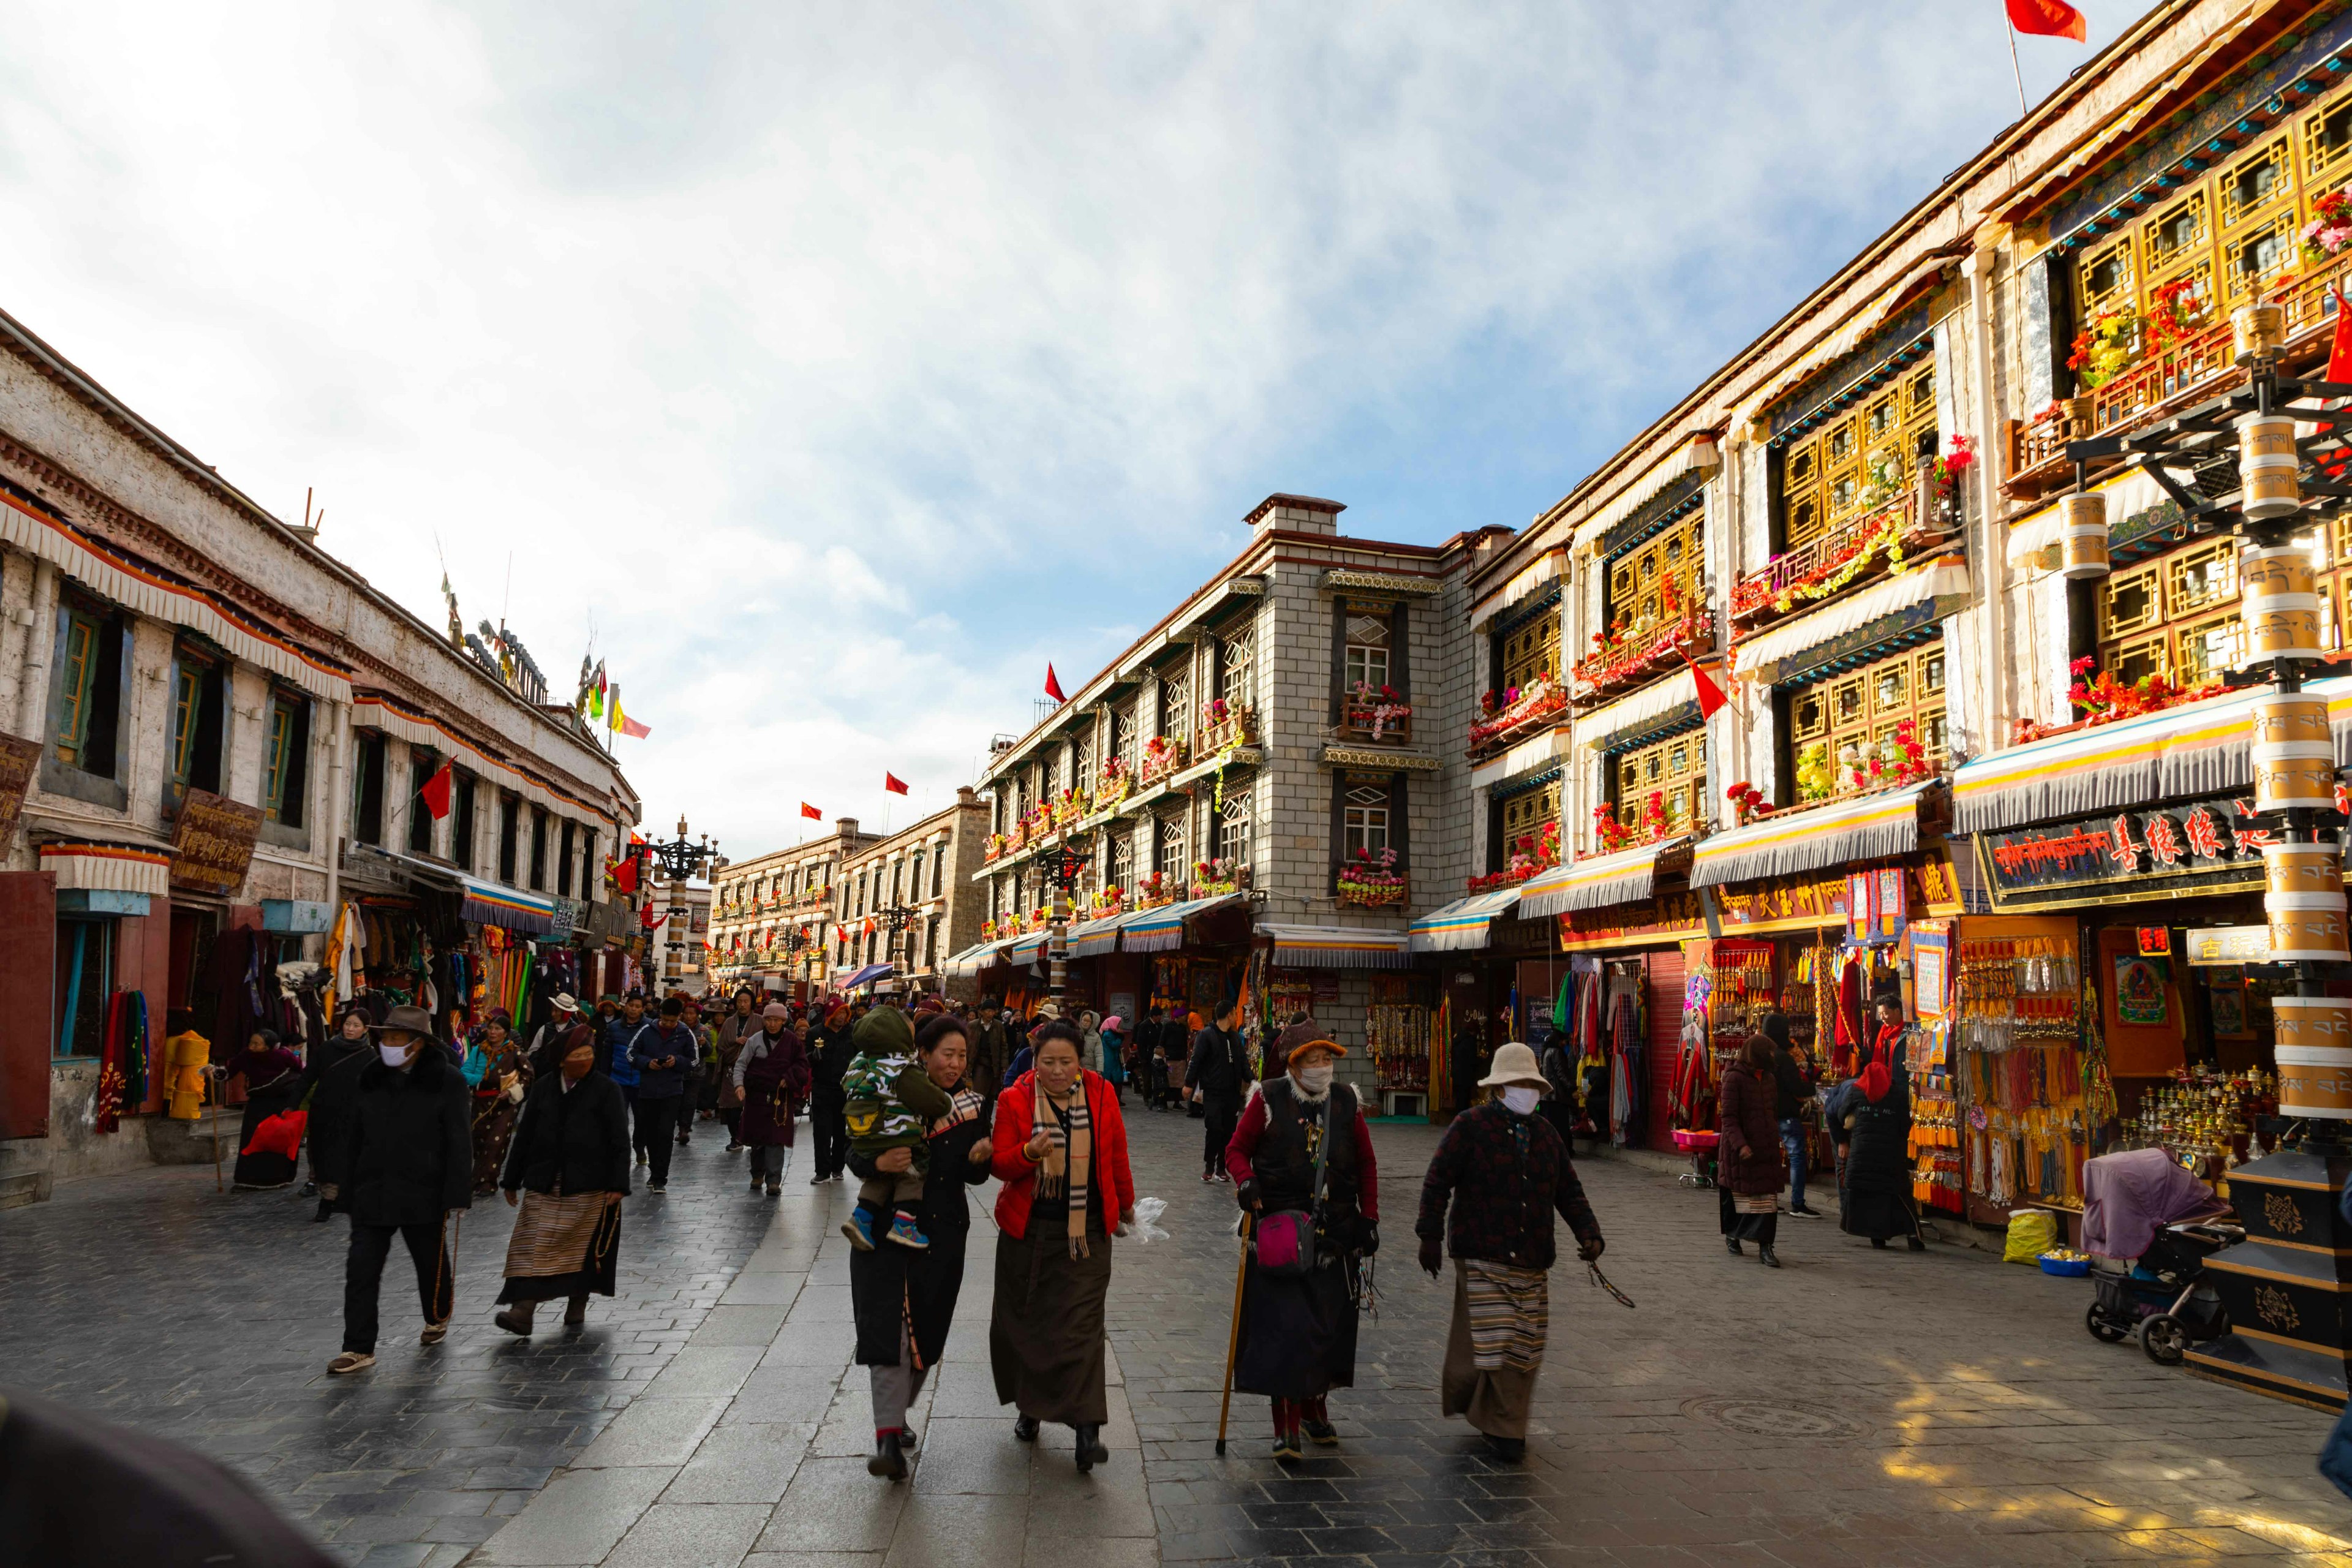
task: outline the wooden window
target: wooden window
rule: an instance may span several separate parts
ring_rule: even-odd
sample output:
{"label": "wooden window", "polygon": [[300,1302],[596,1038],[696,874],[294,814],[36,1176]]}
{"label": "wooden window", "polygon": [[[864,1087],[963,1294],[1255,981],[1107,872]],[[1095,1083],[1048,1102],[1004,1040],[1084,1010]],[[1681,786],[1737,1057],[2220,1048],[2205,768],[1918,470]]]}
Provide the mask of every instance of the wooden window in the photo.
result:
{"label": "wooden window", "polygon": [[1921,444],[1934,445],[1937,430],[1933,358],[1908,371],[1877,396],[1832,416],[1821,429],[1790,446],[1782,460],[1781,514],[1783,549],[1799,547],[1883,505],[1908,485]]}
{"label": "wooden window", "polygon": [[1229,703],[1254,707],[1254,678],[1255,643],[1254,627],[1245,625],[1221,640],[1217,647],[1218,694]]}
{"label": "wooden window", "polygon": [[1931,763],[1940,763],[1948,752],[1946,654],[1940,641],[1882,658],[1853,671],[1799,689],[1790,698],[1790,756],[1797,764],[1799,803],[1858,789],[1851,775],[1856,767],[1866,773],[1873,753],[1885,757],[1894,749],[1898,731],[1907,722]]}
{"label": "wooden window", "polygon": [[573,859],[576,851],[577,825],[566,819],[562,825],[556,872],[558,895],[568,899],[572,894]]}
{"label": "wooden window", "polygon": [[58,763],[108,780],[117,778],[118,726],[125,635],[121,622],[89,610],[61,605],[58,611],[51,742]]}
{"label": "wooden window", "polygon": [[1189,669],[1180,668],[1162,677],[1160,698],[1160,733],[1172,740],[1188,739],[1191,733],[1190,695],[1191,684]]}
{"label": "wooden window", "polygon": [[1136,765],[1138,743],[1134,707],[1130,706],[1112,710],[1110,720],[1110,753],[1122,760],[1131,772]]}
{"label": "wooden window", "polygon": [[1692,731],[1619,755],[1616,761],[1616,807],[1619,823],[1630,828],[1642,821],[1652,795],[1660,796],[1660,806],[1673,832],[1686,832],[1705,819],[1706,746],[1704,731]]}
{"label": "wooden window", "polygon": [[[2128,684],[2158,675],[2179,686],[2194,687],[2217,681],[2242,658],[2236,542],[2207,539],[2117,572],[2099,586],[2095,601],[2098,668]],[[2352,537],[2317,528],[2298,540],[2312,551],[2322,606],[2323,645],[2332,649],[2342,645],[2342,605],[2352,580],[2352,560],[2345,551]]]}
{"label": "wooden window", "polygon": [[1502,685],[1505,689],[1528,687],[1538,681],[1556,681],[1559,674],[1560,616],[1556,606],[1546,609],[1523,625],[1504,635],[1501,640]]}
{"label": "wooden window", "polygon": [[299,829],[304,823],[307,798],[307,769],[310,736],[310,705],[308,698],[282,690],[271,693],[262,783],[262,807],[265,820]]}
{"label": "wooden window", "polygon": [[2315,181],[2321,176],[2336,174],[2347,165],[2347,154],[2352,154],[2352,100],[2345,100],[2317,110],[2305,119],[2303,129],[2305,157],[2304,166],[2306,179]]}
{"label": "wooden window", "polygon": [[497,867],[498,879],[510,886],[516,885],[518,862],[520,846],[520,798],[509,793],[501,796]]}
{"label": "wooden window", "polygon": [[[476,869],[475,847],[477,833],[478,783],[471,775],[460,773],[453,778],[452,831],[449,858],[458,868],[470,873]],[[589,862],[583,860],[582,870],[582,897],[592,897],[594,885],[589,879]]]}
{"label": "wooden window", "polygon": [[1507,797],[1500,803],[1500,831],[1498,841],[1488,857],[1490,871],[1501,869],[1514,851],[1524,849],[1531,854],[1540,841],[1546,826],[1558,821],[1560,800],[1560,783],[1556,780]]}
{"label": "wooden window", "polygon": [[361,843],[382,847],[384,839],[384,807],[387,742],[380,732],[365,732],[356,738],[353,785],[352,837]]}
{"label": "wooden window", "polygon": [[1124,889],[1131,888],[1135,878],[1135,846],[1132,832],[1115,832],[1109,836],[1110,842],[1108,876],[1110,882]]}
{"label": "wooden window", "polygon": [[2294,196],[2286,138],[2283,136],[2232,160],[2219,180],[2221,224],[2225,232],[2263,217]]}
{"label": "wooden window", "polygon": [[1244,865],[1250,860],[1254,810],[1253,797],[1247,790],[1241,790],[1228,795],[1218,814],[1216,824],[1217,834],[1216,858],[1228,858]]}
{"label": "wooden window", "polygon": [[190,787],[216,793],[219,789],[224,716],[224,673],[216,661],[181,648],[173,656],[173,689],[169,760],[170,796],[175,803]]}
{"label": "wooden window", "polygon": [[1696,512],[1611,563],[1607,617],[1612,626],[1622,624],[1633,630],[1644,630],[1681,618],[1696,601],[1703,555],[1703,529],[1700,516]]}
{"label": "wooden window", "polygon": [[546,888],[546,862],[549,837],[549,816],[545,810],[535,806],[532,811],[529,867],[529,885],[532,889],[542,890]]}
{"label": "wooden window", "polygon": [[1182,814],[1159,818],[1156,829],[1155,870],[1172,879],[1181,879],[1188,868],[1186,819]]}
{"label": "wooden window", "polygon": [[1343,795],[1341,843],[1344,858],[1351,861],[1364,855],[1377,860],[1389,847],[1391,824],[1391,792],[1387,784],[1367,784],[1348,786]]}
{"label": "wooden window", "polygon": [[1343,684],[1349,693],[1360,686],[1376,692],[1391,684],[1391,621],[1385,606],[1351,604],[1346,613],[1343,660]]}

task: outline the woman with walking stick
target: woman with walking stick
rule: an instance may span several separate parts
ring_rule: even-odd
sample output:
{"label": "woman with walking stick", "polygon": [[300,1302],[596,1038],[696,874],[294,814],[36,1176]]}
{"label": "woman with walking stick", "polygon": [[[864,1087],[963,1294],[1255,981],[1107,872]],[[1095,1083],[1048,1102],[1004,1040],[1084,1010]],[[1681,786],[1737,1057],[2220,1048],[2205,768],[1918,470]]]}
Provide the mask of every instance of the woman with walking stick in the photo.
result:
{"label": "woman with walking stick", "polygon": [[1235,1334],[1233,1387],[1271,1398],[1276,1461],[1302,1459],[1303,1438],[1326,1447],[1339,1442],[1326,1404],[1330,1388],[1352,1387],[1361,1259],[1377,1249],[1377,1170],[1372,1141],[1354,1089],[1333,1082],[1336,1058],[1346,1052],[1313,1019],[1303,1019],[1278,1036],[1268,1059],[1286,1063],[1286,1071],[1264,1082],[1244,1110],[1225,1153],[1226,1166],[1256,1238],[1246,1260]]}

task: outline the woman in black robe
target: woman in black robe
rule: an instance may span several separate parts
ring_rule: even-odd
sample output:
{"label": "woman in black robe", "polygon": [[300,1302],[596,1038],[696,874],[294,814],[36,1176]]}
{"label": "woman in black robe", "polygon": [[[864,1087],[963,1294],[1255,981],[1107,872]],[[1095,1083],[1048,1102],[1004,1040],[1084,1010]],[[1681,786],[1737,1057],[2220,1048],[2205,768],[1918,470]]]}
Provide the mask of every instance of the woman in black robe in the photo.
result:
{"label": "woman in black robe", "polygon": [[223,1080],[243,1077],[247,1091],[237,1142],[238,1155],[232,1178],[236,1191],[273,1190],[292,1185],[298,1167],[291,1152],[254,1148],[255,1137],[263,1121],[299,1104],[302,1089],[301,1059],[282,1046],[277,1031],[262,1027],[250,1034],[247,1047],[216,1069]]}
{"label": "woman in black robe", "polygon": [[1841,1187],[1841,1228],[1847,1234],[1869,1237],[1874,1248],[1885,1248],[1890,1237],[1906,1236],[1910,1251],[1925,1251],[1911,1198],[1912,1161],[1907,1143],[1911,1122],[1908,1073],[1900,1051],[1880,1051],[1869,1060],[1859,1076],[1838,1091],[1839,1140],[1845,1146]]}
{"label": "woman in black robe", "polygon": [[[917,1058],[933,1083],[950,1094],[952,1109],[929,1133],[929,1160],[919,1218],[929,1247],[919,1251],[892,1245],[851,1253],[849,1266],[856,1337],[856,1363],[868,1367],[877,1442],[868,1472],[896,1479],[906,1475],[904,1451],[914,1446],[915,1435],[906,1425],[905,1414],[943,1352],[962,1282],[971,1218],[965,1188],[988,1181],[992,1153],[984,1100],[964,1077],[970,1044],[964,1021],[941,1014],[927,1020],[916,1036]],[[899,1149],[871,1159],[852,1151],[848,1167],[863,1181],[905,1169],[911,1163],[911,1151]]]}

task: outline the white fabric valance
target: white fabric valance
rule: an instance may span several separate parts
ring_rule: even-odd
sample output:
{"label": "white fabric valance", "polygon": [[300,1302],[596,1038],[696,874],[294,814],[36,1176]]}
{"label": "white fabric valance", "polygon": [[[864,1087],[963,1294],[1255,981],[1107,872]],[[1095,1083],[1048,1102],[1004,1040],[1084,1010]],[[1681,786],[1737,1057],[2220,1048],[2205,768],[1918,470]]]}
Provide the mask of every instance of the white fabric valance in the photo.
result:
{"label": "white fabric valance", "polygon": [[1474,607],[1471,628],[1473,635],[1484,634],[1504,614],[1529,599],[1560,576],[1565,551],[1556,546],[1515,574],[1500,590]]}
{"label": "white fabric valance", "polygon": [[[1597,749],[1606,744],[1614,734],[1633,729],[1696,700],[1696,681],[1689,668],[1684,668],[1576,720],[1576,737],[1585,746]],[[1720,685],[1720,670],[1713,672]]]}
{"label": "white fabric valance", "polygon": [[64,841],[39,845],[39,869],[54,874],[59,889],[106,890],[142,894],[155,898],[169,898],[172,857],[168,850],[148,846],[85,841]]}
{"label": "white fabric valance", "polygon": [[608,809],[573,797],[483,750],[429,717],[405,710],[379,695],[363,693],[352,699],[352,720],[354,728],[373,729],[446,755],[463,754],[470,770],[541,806],[561,813],[584,813],[609,826],[613,820]]}
{"label": "white fabric valance", "polygon": [[1711,474],[1720,468],[1719,451],[1712,434],[1701,432],[1686,436],[1674,451],[1578,526],[1570,545],[1579,552],[1591,549],[1601,537],[1672,482],[1696,469]]}
{"label": "white fabric valance", "polygon": [[1735,652],[1735,669],[1745,678],[1765,664],[1775,664],[1898,612],[1944,596],[1968,594],[1969,585],[1966,566],[1958,557],[1945,557],[1884,579],[1832,602],[1820,610],[1779,623],[1740,643]]}

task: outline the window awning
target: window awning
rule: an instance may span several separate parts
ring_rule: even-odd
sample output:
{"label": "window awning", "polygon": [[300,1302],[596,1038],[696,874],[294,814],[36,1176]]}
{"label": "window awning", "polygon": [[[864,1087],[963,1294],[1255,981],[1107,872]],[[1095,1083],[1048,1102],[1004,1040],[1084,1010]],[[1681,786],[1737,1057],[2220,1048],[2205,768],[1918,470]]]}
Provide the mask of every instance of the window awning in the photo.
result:
{"label": "window awning", "polygon": [[895,964],[888,963],[876,963],[862,966],[839,983],[839,987],[844,991],[853,990],[887,977],[895,973]]}
{"label": "window awning", "polygon": [[[1956,833],[1995,832],[2029,823],[2088,816],[2110,809],[2139,808],[2158,801],[2214,794],[2251,785],[2252,703],[2267,690],[2239,693],[2051,737],[1980,757],[1963,765],[1952,776]],[[2338,765],[2352,758],[2352,678],[2336,677],[2306,684],[2305,694],[2326,698]]]}
{"label": "window awning", "polygon": [[472,923],[497,926],[520,934],[546,935],[553,929],[554,906],[551,899],[461,874],[457,878],[463,889],[462,919]]}
{"label": "window awning", "polygon": [[1186,901],[1143,911],[1121,923],[1120,932],[1122,949],[1130,953],[1174,950],[1182,944],[1184,921],[1224,905],[1239,901],[1243,895],[1237,892]]}
{"label": "window awning", "polygon": [[135,893],[153,898],[168,897],[172,856],[169,850],[152,846],[68,839],[38,846],[38,869],[54,875],[58,889],[100,890]]}
{"label": "window awning", "polygon": [[1580,858],[1572,863],[1546,870],[1521,887],[1520,917],[1541,918],[1576,910],[1597,909],[1651,897],[1661,860],[1682,858],[1690,843],[1687,836],[1679,836],[1658,842],[1605,855]]}
{"label": "window awning", "polygon": [[1932,780],[1901,789],[1811,809],[1788,811],[1702,839],[1696,845],[1689,881],[1694,889],[1783,875],[1857,861],[1882,859],[1915,850],[1918,845],[1918,816],[1922,798],[1937,783]]}
{"label": "window awning", "polygon": [[1007,944],[1001,942],[991,942],[975,945],[950,957],[943,965],[943,973],[951,977],[967,978],[976,975],[980,971],[1000,962],[1000,950]]}
{"label": "window awning", "polygon": [[1447,905],[1412,922],[1407,934],[1407,950],[1413,953],[1475,950],[1488,945],[1492,921],[1518,903],[1528,883],[1507,889],[1474,895]]}
{"label": "window awning", "polygon": [[1265,924],[1257,929],[1274,938],[1274,963],[1280,964],[1328,967],[1402,968],[1411,963],[1405,931],[1362,928]]}
{"label": "window awning", "polygon": [[1925,603],[1968,595],[1969,583],[1966,566],[1956,558],[1941,558],[1881,580],[1834,601],[1814,614],[1792,616],[1741,641],[1734,652],[1734,669],[1743,678],[1758,677],[1765,668],[1868,626],[1872,622]]}
{"label": "window awning", "polygon": [[1008,961],[1016,963],[1031,961],[1041,953],[1049,939],[1049,931],[1039,931],[1018,937],[1011,942],[1005,955]]}
{"label": "window awning", "polygon": [[1098,956],[1116,951],[1120,926],[1132,916],[1132,911],[1089,921],[1072,928],[1068,934],[1068,952],[1071,957]]}

